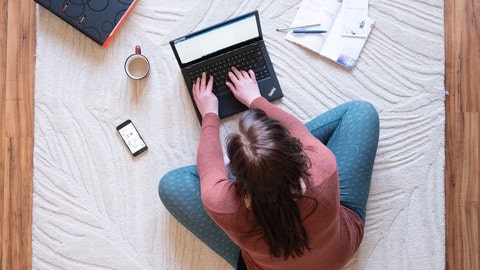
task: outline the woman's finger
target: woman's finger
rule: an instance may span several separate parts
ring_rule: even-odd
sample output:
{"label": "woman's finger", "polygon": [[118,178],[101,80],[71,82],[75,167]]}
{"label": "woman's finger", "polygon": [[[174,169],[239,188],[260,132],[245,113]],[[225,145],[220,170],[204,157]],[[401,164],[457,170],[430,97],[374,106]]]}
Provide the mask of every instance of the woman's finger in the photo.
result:
{"label": "woman's finger", "polygon": [[202,90],[202,91],[206,89],[206,73],[204,72],[202,72],[201,81],[200,90]]}
{"label": "woman's finger", "polygon": [[242,76],[245,78],[249,78],[249,74],[244,70],[242,70],[240,71]]}
{"label": "woman's finger", "polygon": [[248,72],[250,79],[252,79],[256,84],[256,76],[253,70],[250,69]]}
{"label": "woman's finger", "polygon": [[240,79],[242,75],[241,71],[236,68],[237,67],[232,67],[232,70],[238,79]]}
{"label": "woman's finger", "polygon": [[233,71],[229,71],[227,75],[231,82],[236,83],[234,82],[238,81],[238,79],[234,72]]}
{"label": "woman's finger", "polygon": [[236,89],[234,85],[234,83],[233,85],[230,81],[226,81],[226,85],[232,92],[236,91]]}
{"label": "woman's finger", "polygon": [[206,90],[210,93],[212,93],[213,89],[213,80],[214,80],[213,76],[210,76],[208,82],[206,86]]}
{"label": "woman's finger", "polygon": [[195,82],[194,83],[193,88],[193,92],[194,96],[198,96],[199,89],[200,79],[201,78],[197,78]]}

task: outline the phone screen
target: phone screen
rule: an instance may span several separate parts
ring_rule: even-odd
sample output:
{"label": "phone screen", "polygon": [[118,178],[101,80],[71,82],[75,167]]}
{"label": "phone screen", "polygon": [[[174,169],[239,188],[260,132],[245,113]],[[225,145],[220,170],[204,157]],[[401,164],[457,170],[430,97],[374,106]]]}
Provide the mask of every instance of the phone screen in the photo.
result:
{"label": "phone screen", "polygon": [[123,123],[118,126],[117,125],[117,130],[133,156],[136,156],[148,149],[147,145],[146,144],[135,127],[131,120],[128,120]]}

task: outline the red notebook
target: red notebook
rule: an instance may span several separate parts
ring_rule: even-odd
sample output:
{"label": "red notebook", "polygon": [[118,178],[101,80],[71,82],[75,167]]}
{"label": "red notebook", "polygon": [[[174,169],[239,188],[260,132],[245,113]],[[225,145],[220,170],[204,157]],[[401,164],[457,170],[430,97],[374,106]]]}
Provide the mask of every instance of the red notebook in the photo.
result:
{"label": "red notebook", "polygon": [[93,1],[59,0],[33,0],[36,2],[93,40],[105,48],[109,43],[118,29],[132,10],[138,0],[97,0]]}

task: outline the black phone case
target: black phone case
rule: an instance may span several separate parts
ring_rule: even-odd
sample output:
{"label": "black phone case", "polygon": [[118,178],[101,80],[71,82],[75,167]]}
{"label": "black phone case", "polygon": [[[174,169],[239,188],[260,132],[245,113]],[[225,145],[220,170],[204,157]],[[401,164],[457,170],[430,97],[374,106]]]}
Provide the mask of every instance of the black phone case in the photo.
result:
{"label": "black phone case", "polygon": [[[116,127],[117,131],[122,139],[122,140],[127,148],[131,154],[135,157],[146,151],[148,148],[148,147],[145,141],[139,132],[136,127],[131,120],[127,120],[125,121]],[[139,150],[135,152],[131,152],[130,148],[123,137],[122,135],[121,137],[120,131],[121,129],[131,123],[132,124],[137,134],[142,141],[145,145],[145,147],[144,147]]]}

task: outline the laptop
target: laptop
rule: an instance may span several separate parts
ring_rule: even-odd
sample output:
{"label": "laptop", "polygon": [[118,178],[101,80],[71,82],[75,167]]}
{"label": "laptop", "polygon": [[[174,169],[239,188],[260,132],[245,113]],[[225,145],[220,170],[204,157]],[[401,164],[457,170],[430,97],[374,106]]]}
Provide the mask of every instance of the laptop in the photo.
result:
{"label": "laptop", "polygon": [[179,65],[197,114],[198,118],[201,122],[201,116],[195,103],[193,97],[192,87],[195,81],[204,71],[209,75],[214,75],[213,93],[217,96],[219,103],[219,117],[224,118],[248,109],[239,102],[225,84],[227,77],[227,72],[234,66],[241,70],[247,70],[252,69],[255,73],[261,95],[271,101],[284,97],[263,39],[258,11],[254,11],[170,41],[170,44]]}

